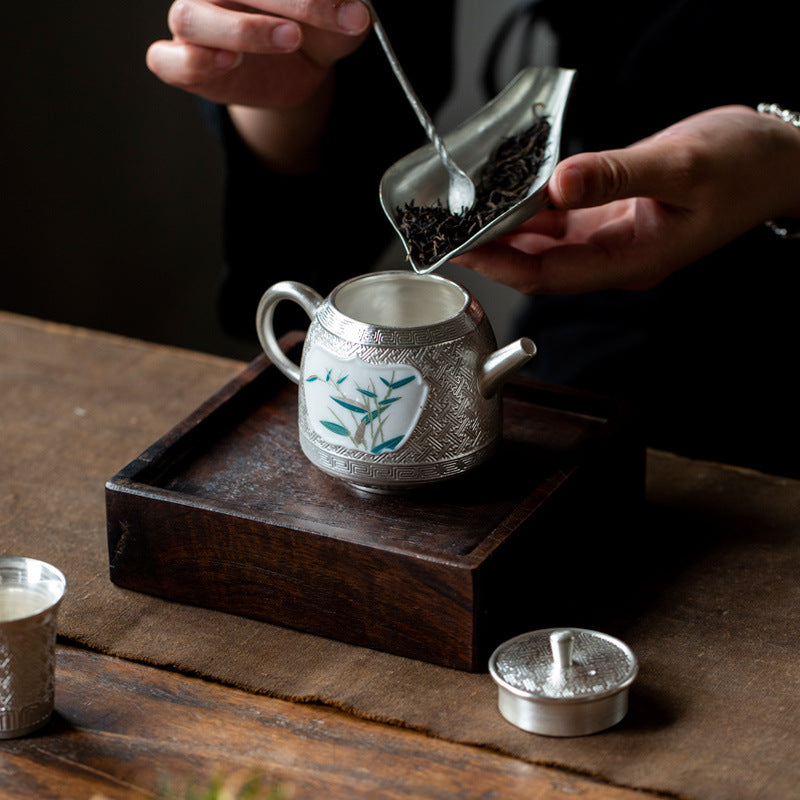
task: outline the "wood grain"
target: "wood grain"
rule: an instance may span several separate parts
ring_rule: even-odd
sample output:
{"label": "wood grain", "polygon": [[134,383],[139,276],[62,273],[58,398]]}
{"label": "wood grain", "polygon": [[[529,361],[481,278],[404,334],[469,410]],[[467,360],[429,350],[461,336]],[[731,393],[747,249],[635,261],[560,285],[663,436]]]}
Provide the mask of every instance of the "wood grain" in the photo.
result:
{"label": "wood grain", "polygon": [[58,654],[56,713],[48,726],[36,736],[0,742],[0,798],[18,800],[67,800],[85,799],[132,800],[158,797],[166,782],[174,787],[205,786],[216,773],[258,775],[280,784],[287,798],[360,798],[447,798],[451,800],[502,798],[506,800],[548,798],[595,800],[641,800],[655,795],[594,782],[587,777],[519,761],[490,751],[434,739],[421,733],[358,719],[331,708],[289,703],[72,647],[60,646]]}

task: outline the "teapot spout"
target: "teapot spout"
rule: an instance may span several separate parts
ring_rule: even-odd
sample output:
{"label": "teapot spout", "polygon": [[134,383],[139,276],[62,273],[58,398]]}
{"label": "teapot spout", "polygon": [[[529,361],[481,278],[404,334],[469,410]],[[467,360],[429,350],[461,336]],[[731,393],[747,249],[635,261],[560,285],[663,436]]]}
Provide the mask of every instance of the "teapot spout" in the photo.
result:
{"label": "teapot spout", "polygon": [[536,353],[536,347],[533,341],[525,336],[489,355],[484,362],[479,372],[478,381],[478,387],[480,392],[484,397],[488,398],[495,394],[502,383],[513,373],[529,361]]}

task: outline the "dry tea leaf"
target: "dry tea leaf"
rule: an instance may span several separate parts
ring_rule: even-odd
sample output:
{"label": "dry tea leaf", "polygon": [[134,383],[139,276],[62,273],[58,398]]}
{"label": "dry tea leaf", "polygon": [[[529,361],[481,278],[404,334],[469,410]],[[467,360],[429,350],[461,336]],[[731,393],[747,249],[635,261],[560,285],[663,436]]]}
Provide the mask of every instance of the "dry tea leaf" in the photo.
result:
{"label": "dry tea leaf", "polygon": [[409,248],[409,255],[418,266],[428,266],[454,250],[506,210],[525,198],[545,159],[550,124],[546,116],[538,117],[530,127],[515,135],[502,140],[482,170],[476,188],[476,200],[472,209],[462,215],[454,215],[440,204],[421,206],[412,201],[397,210],[400,230]]}

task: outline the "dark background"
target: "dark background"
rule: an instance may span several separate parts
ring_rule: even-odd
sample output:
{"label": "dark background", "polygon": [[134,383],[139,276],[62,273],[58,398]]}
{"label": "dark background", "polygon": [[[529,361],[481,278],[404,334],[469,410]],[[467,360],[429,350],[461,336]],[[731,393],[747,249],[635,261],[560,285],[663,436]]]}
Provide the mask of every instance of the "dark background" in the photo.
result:
{"label": "dark background", "polygon": [[152,40],[166,36],[167,1],[143,0],[129,3],[82,0],[78,3],[14,3],[5,10],[11,24],[6,28],[0,61],[3,67],[2,140],[2,223],[3,257],[0,309],[225,355],[247,357],[252,351],[223,335],[217,322],[214,301],[221,257],[220,217],[221,155],[192,97],[160,83],[145,67],[145,51]]}
{"label": "dark background", "polygon": [[[2,136],[2,280],[0,284],[0,309],[247,360],[256,352],[221,332],[215,309],[216,287],[221,268],[221,196],[224,163],[193,96],[162,84],[145,66],[145,53],[152,40],[169,37],[166,21],[170,0],[139,0],[130,3],[81,0],[77,3],[16,3],[8,6],[0,62],[3,69]],[[460,59],[459,83],[440,121],[445,131],[479,106],[476,51],[485,46],[486,24],[477,29],[472,20],[488,18],[495,25],[513,0],[499,0],[489,9],[480,5],[485,0],[461,0],[457,35],[472,56]],[[505,342],[513,308],[520,298],[514,293],[452,266],[442,271],[467,284],[487,309],[501,344]],[[382,266],[403,264],[403,255],[397,242]]]}

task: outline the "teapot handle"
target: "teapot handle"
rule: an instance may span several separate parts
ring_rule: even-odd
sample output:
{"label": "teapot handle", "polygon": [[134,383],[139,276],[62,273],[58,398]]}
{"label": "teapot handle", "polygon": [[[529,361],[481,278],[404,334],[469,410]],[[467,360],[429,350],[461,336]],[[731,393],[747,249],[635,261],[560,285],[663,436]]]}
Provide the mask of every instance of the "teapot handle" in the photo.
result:
{"label": "teapot handle", "polygon": [[292,300],[301,306],[312,321],[318,308],[325,301],[316,291],[301,283],[293,281],[282,281],[266,290],[259,303],[256,315],[256,330],[263,350],[279,370],[297,385],[300,381],[300,368],[286,356],[279,346],[274,330],[273,320],[275,307],[281,300]]}

